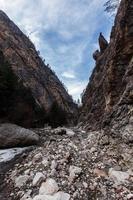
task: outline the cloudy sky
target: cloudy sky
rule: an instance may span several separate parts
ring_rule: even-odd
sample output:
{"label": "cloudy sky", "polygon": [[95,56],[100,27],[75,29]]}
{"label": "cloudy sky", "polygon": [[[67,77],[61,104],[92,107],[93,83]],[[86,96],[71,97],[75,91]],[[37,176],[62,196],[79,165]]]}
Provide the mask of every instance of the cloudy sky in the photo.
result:
{"label": "cloudy sky", "polygon": [[28,35],[35,45],[36,49],[40,51],[41,55],[56,73],[66,86],[69,92],[73,97],[75,99],[77,99],[85,88],[88,82],[91,73],[93,69],[95,64],[92,58],[92,54],[98,47],[97,41],[99,33],[102,32],[108,40],[112,24],[112,20],[104,11],[103,3],[104,4],[106,0],[0,0],[0,9],[6,12],[9,17],[19,26],[22,31]]}

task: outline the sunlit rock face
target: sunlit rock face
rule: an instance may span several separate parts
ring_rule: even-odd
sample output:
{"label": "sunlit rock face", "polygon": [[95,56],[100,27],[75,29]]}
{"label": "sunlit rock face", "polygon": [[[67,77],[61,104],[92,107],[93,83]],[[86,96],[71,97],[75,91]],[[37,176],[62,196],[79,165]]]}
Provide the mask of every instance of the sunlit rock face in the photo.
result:
{"label": "sunlit rock face", "polygon": [[85,128],[86,129],[97,129],[104,128],[106,133],[111,133],[122,138],[126,142],[133,141],[133,135],[132,137],[133,129],[133,0],[122,0],[115,21],[114,25],[111,32],[110,43],[101,55],[96,59],[96,65],[90,78],[90,81],[82,98],[83,105],[80,117],[80,121]]}
{"label": "sunlit rock face", "polygon": [[[73,115],[77,108],[72,99],[67,92],[63,85],[53,71],[47,66],[45,64],[40,57],[33,44],[28,37],[25,36],[21,31],[7,16],[3,11],[0,11],[0,49],[2,53],[4,58],[10,65],[14,73],[17,77],[18,81],[22,83],[23,87],[28,88],[35,102],[37,109],[41,109],[41,116],[33,117],[34,113],[35,106],[30,106],[25,103],[21,102],[23,109],[26,110],[25,113],[24,120],[26,121],[23,125],[23,121],[21,119],[19,125],[32,126],[33,121],[39,122],[42,117],[44,122],[48,122],[55,123],[51,119],[51,114],[53,119],[56,113],[56,124],[60,126],[60,122],[63,123],[70,121]],[[54,115],[53,112],[53,107],[54,109]],[[15,120],[12,122],[16,122]],[[62,112],[62,117],[61,115]],[[44,116],[45,113],[45,118]]]}

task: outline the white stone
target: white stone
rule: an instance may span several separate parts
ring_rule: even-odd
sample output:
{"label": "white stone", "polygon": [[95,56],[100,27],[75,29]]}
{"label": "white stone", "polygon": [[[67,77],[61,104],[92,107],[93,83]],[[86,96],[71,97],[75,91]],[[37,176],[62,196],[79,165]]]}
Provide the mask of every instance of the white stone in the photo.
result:
{"label": "white stone", "polygon": [[49,164],[48,158],[46,156],[44,159],[43,157],[42,163],[46,168]]}
{"label": "white stone", "polygon": [[79,175],[81,173],[82,169],[78,167],[74,166],[70,166],[69,171],[69,181],[71,182],[75,179],[76,175]]}
{"label": "white stone", "polygon": [[83,184],[84,188],[88,188],[88,184],[85,182],[83,182]]}
{"label": "white stone", "polygon": [[133,199],[133,192],[131,195],[131,193],[127,195],[127,199],[129,200]]}
{"label": "white stone", "polygon": [[[126,143],[132,142],[133,140],[133,136],[132,131],[133,133],[133,127],[131,122],[131,125],[129,121],[129,124],[125,126],[124,127],[122,131],[122,138],[125,142]],[[130,118],[130,120],[131,120],[131,119]]]}
{"label": "white stone", "polygon": [[45,176],[40,172],[37,172],[35,176],[34,177],[33,182],[33,186],[37,186],[38,185],[43,181],[45,180]]}
{"label": "white stone", "polygon": [[117,171],[112,168],[110,168],[109,171],[109,177],[114,181],[116,185],[121,185],[119,184],[123,183],[127,181],[128,178],[129,180],[129,177],[130,173],[128,172]]}
{"label": "white stone", "polygon": [[54,179],[50,178],[51,179],[47,179],[46,182],[43,182],[40,188],[39,193],[41,195],[47,194],[45,195],[49,194],[50,194],[50,195],[55,193],[59,190],[58,185],[56,181]]}
{"label": "white stone", "polygon": [[36,161],[42,160],[42,155],[43,154],[39,153],[35,155],[33,159],[33,162],[38,162]]}
{"label": "white stone", "polygon": [[24,194],[22,198],[19,200],[32,200],[32,197],[31,199],[30,195],[32,191],[33,190],[29,190],[28,192]]}
{"label": "white stone", "polygon": [[86,133],[86,131],[82,130],[81,129],[81,133]]}
{"label": "white stone", "polygon": [[30,169],[27,169],[24,173],[26,174],[24,175],[29,175],[30,173]]}
{"label": "white stone", "polygon": [[93,147],[90,149],[90,153],[92,153],[96,151],[96,149],[97,148]]}
{"label": "white stone", "polygon": [[[67,193],[61,192],[59,192],[55,194],[54,197],[56,200],[69,200],[70,199],[70,195]],[[54,199],[53,198],[53,200],[54,200]]]}
{"label": "white stone", "polygon": [[65,128],[66,132],[67,135],[70,136],[74,136],[75,134],[75,132],[70,129]]}
{"label": "white stone", "polygon": [[67,193],[62,192],[58,192],[53,195],[38,195],[33,198],[33,200],[70,200],[70,195]]}
{"label": "white stone", "polygon": [[32,165],[32,161],[31,160],[28,164],[27,162],[27,166],[30,167]]}
{"label": "white stone", "polygon": [[54,176],[56,174],[56,170],[54,169],[52,169],[50,173],[50,176]]}
{"label": "white stone", "polygon": [[51,163],[51,169],[54,170],[55,170],[57,166],[57,163],[54,159]]}
{"label": "white stone", "polygon": [[26,185],[27,180],[28,182],[29,176],[27,175],[22,175],[18,177],[15,179],[15,186],[19,188],[22,187],[25,183]]}

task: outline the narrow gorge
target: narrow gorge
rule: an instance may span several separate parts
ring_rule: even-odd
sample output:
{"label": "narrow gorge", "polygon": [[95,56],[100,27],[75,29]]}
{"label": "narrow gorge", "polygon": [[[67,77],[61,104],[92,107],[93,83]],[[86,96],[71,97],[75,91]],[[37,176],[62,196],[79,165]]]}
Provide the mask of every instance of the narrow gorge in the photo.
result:
{"label": "narrow gorge", "polygon": [[38,51],[30,40],[3,11],[0,11],[0,200],[133,200],[133,0],[121,0],[120,4],[110,36],[110,42],[106,40],[102,33],[99,34],[98,43],[99,47],[93,54],[95,65],[87,86],[82,96],[82,105],[77,105],[67,91],[64,86],[50,66],[45,64],[45,60],[41,58]]}

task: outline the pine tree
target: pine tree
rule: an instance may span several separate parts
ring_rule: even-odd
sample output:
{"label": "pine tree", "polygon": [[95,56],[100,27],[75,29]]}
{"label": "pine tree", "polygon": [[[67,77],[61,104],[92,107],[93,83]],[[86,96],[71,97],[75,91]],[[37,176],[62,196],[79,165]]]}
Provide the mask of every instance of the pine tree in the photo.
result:
{"label": "pine tree", "polygon": [[121,0],[109,0],[104,4],[105,10],[105,11],[111,14],[111,15],[115,15],[118,8]]}

